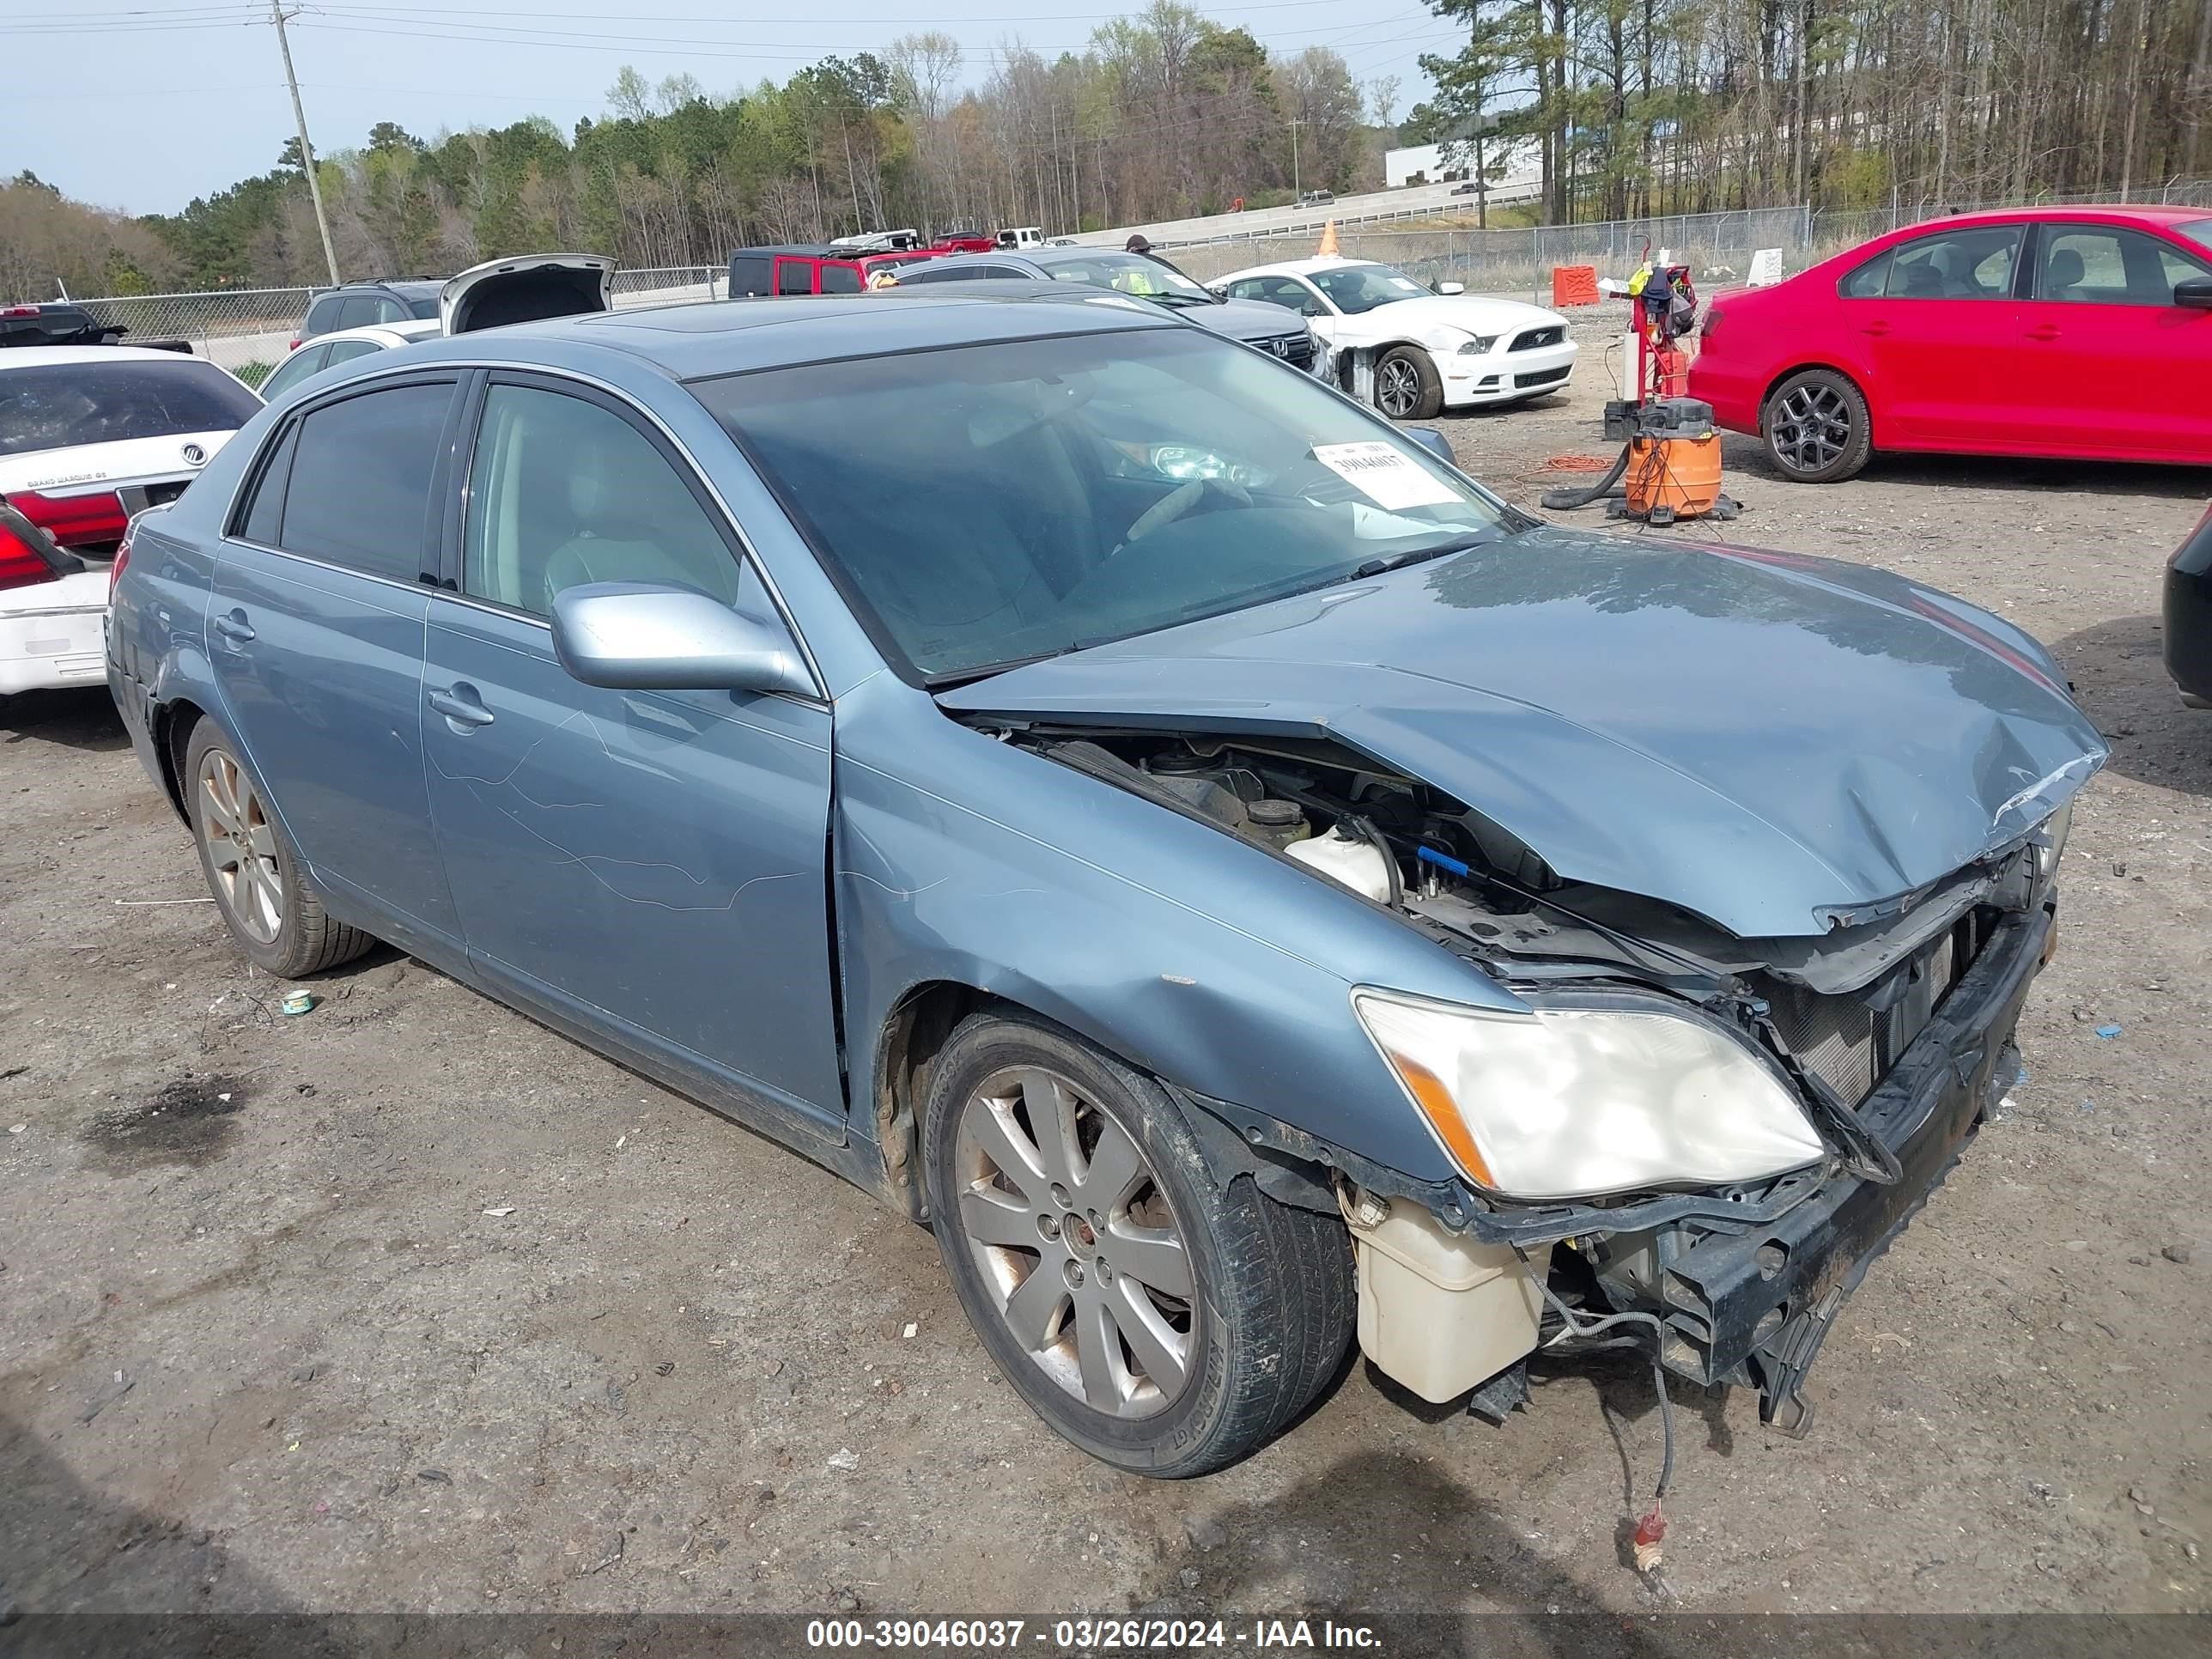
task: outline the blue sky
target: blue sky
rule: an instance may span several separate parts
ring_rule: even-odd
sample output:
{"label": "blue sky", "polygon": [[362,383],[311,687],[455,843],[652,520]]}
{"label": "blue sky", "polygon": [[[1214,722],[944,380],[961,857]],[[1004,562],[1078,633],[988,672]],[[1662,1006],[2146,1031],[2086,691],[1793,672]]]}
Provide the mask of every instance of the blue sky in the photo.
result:
{"label": "blue sky", "polygon": [[[1016,37],[1039,52],[1082,48],[1096,24],[1115,14],[1109,0],[852,0],[799,21],[738,19],[728,0],[295,0],[289,33],[313,138],[319,151],[357,146],[374,122],[389,118],[422,137],[544,113],[564,129],[604,109],[604,92],[625,62],[652,80],[687,71],[717,94],[786,76],[825,52],[854,53],[921,28],[939,27],[961,41],[970,81],[987,76],[994,48]],[[73,197],[130,212],[167,211],[270,167],[295,127],[264,0],[0,0],[0,59],[10,71],[0,110],[0,177],[27,168]],[[1225,26],[1246,27],[1277,54],[1323,44],[1341,52],[1361,82],[1395,74],[1401,116],[1426,88],[1415,60],[1422,51],[1451,49],[1457,30],[1414,0],[1225,0],[1197,9]]]}

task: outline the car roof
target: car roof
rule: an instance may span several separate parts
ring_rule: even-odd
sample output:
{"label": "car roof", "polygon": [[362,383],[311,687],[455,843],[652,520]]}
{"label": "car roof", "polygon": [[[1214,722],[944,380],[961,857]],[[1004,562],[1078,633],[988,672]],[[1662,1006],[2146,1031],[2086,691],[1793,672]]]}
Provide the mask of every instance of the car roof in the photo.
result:
{"label": "car roof", "polygon": [[1273,263],[1246,268],[1213,280],[1215,283],[1251,276],[1274,275],[1306,275],[1326,270],[1351,266],[1376,264],[1379,262],[1332,256],[1320,256]]}
{"label": "car roof", "polygon": [[833,248],[823,244],[791,244],[743,246],[733,249],[729,257],[733,259],[744,256],[782,256],[814,258],[853,258],[861,255],[862,250]]}
{"label": "car roof", "polygon": [[118,345],[13,347],[0,355],[0,369],[55,364],[124,362],[206,362],[206,359],[173,351]]}
{"label": "car roof", "polygon": [[2071,222],[2118,220],[2160,224],[2183,223],[2212,217],[2212,209],[2171,204],[2088,204],[2005,208],[1937,216],[1899,228],[1905,231],[1923,231],[1937,225],[2006,224],[2031,222]]}
{"label": "car roof", "polygon": [[1165,312],[1019,295],[995,296],[980,283],[936,285],[902,295],[798,296],[702,302],[628,309],[522,324],[421,343],[421,357],[562,365],[579,347],[623,352],[681,380],[809,363],[1056,336],[1183,326]]}
{"label": "car roof", "polygon": [[444,285],[441,279],[360,279],[317,289],[313,297],[362,291],[383,290],[410,298],[426,297],[437,295]]}
{"label": "car roof", "polygon": [[406,343],[439,336],[442,331],[442,325],[436,319],[361,325],[324,332],[302,342],[301,349],[341,340],[354,339],[381,340],[396,336]]}

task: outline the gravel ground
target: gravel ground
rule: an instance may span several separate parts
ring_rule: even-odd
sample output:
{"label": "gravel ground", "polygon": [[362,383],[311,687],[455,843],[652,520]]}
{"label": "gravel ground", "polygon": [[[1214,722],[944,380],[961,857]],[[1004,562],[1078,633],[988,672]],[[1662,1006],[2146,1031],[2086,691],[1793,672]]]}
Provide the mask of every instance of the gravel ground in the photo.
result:
{"label": "gravel ground", "polygon": [[[0,702],[0,1576],[23,1609],[1083,1611],[1158,1606],[1319,1610],[1650,1608],[1653,1593],[1624,1564],[1621,1524],[1656,1474],[1659,1428],[1648,1372],[1588,1360],[1541,1375],[1532,1408],[1498,1430],[1416,1402],[1360,1364],[1282,1441],[1225,1474],[1176,1486],[1121,1478],[1058,1442],[997,1382],[951,1298],[930,1237],[823,1172],[392,952],[330,977],[313,1015],[287,1019],[216,921],[185,834],[140,772],[102,692]],[[1790,488],[1732,440],[1728,485],[1749,509],[1726,538],[1881,562],[1996,608],[2055,645],[2115,754],[2078,811],[2066,863],[2063,946],[2030,1002],[2020,1037],[2033,1077],[1849,1305],[1811,1382],[1820,1420],[1802,1443],[1761,1431],[1753,1396],[1681,1389],[1667,1574],[1683,1606],[1710,1612],[2204,1608],[2212,1522],[2204,1334],[2212,1308],[2205,1076],[2212,716],[2180,710],[2157,662],[2157,574],[2212,490],[2207,473],[1955,460],[1882,462],[1848,486]],[[1441,422],[1471,471],[1532,505],[1557,454],[1601,455],[1600,334],[1576,388],[1541,407]]]}

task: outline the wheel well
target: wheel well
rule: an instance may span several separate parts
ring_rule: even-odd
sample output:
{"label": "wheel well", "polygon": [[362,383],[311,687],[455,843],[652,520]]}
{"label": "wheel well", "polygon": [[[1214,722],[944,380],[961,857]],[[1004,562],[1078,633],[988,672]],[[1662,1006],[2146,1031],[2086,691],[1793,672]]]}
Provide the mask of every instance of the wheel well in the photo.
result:
{"label": "wheel well", "polygon": [[154,744],[161,765],[163,784],[173,808],[189,826],[191,819],[185,804],[183,780],[185,758],[193,730],[204,716],[204,711],[189,701],[180,700],[161,705],[155,714],[153,732]]}
{"label": "wheel well", "polygon": [[877,1048],[873,1097],[878,1144],[884,1156],[887,1188],[916,1221],[927,1218],[925,1187],[915,1165],[919,1149],[920,1115],[927,1099],[932,1068],[948,1036],[969,1015],[986,1007],[1010,1005],[977,988],[957,981],[936,980],[915,986],[898,1000],[887,1019]]}

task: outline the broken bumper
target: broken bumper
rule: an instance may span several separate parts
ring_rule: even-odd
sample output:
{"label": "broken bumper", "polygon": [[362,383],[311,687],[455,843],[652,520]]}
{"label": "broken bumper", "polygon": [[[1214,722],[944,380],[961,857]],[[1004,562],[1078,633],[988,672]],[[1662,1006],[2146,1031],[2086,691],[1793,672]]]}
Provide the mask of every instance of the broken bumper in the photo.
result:
{"label": "broken bumper", "polygon": [[1887,1186],[1840,1173],[1771,1219],[1723,1231],[1690,1219],[1662,1229],[1658,1291],[1668,1333],[1662,1357],[1668,1369],[1703,1382],[1744,1382],[1761,1389],[1761,1419],[1791,1435],[1806,1432],[1812,1415],[1798,1389],[1847,1297],[1940,1183],[2018,1069],[2012,1033],[2055,925],[2055,908],[2045,906],[2002,922],[1927,1027],[1863,1102],[1859,1119],[1898,1158],[1902,1177]]}

